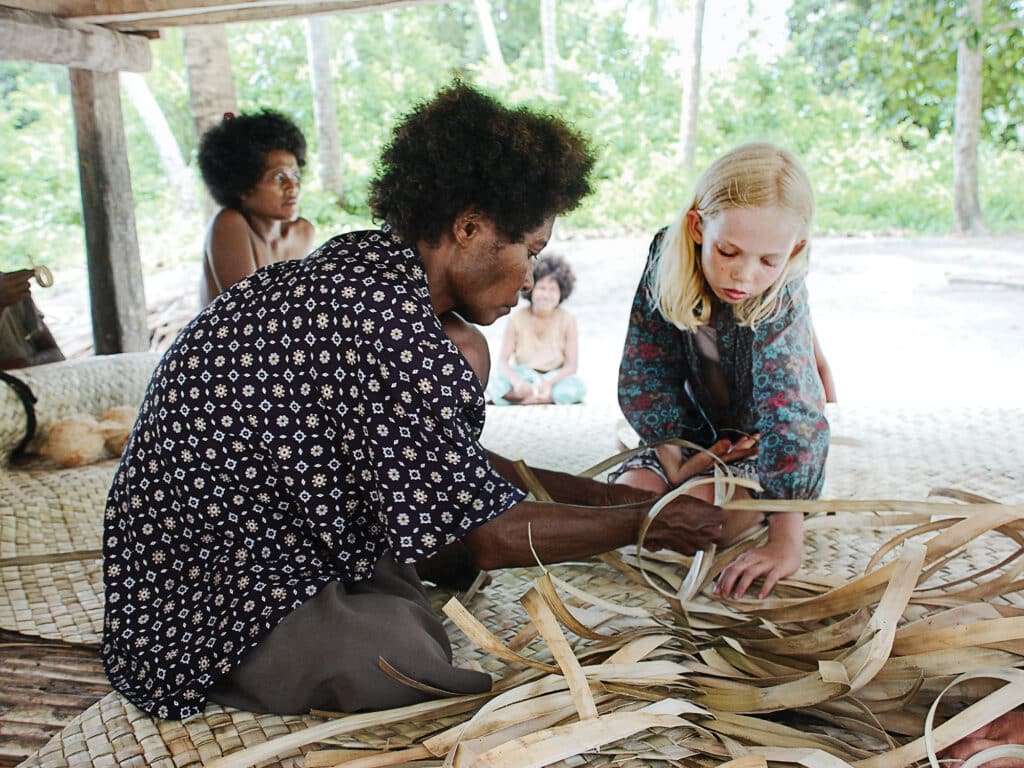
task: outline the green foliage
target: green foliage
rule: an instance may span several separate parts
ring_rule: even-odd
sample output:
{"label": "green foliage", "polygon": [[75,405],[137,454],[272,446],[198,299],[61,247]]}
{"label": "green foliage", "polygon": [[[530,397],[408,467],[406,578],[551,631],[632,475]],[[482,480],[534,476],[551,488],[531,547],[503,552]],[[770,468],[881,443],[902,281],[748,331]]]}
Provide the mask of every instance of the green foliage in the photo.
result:
{"label": "green foliage", "polygon": [[0,270],[27,268],[30,255],[37,263],[52,265],[63,264],[69,254],[83,254],[83,241],[73,126],[71,121],[66,70],[57,67],[0,62],[0,145],[4,150],[0,158],[0,186],[4,191],[4,204],[0,208]]}
{"label": "green foliage", "polygon": [[889,127],[911,122],[927,129],[930,137],[951,130],[956,88],[957,52],[959,41],[966,37],[973,47],[983,47],[983,107],[985,124],[992,139],[1014,148],[1024,144],[1024,44],[1024,5],[1018,0],[985,0],[983,21],[979,28],[963,15],[964,0],[793,0],[787,14],[793,51],[815,68],[817,84],[828,94],[852,89],[862,94]]}
{"label": "green foliage", "polygon": [[[376,161],[396,119],[457,74],[508,101],[560,113],[589,135],[599,152],[594,195],[562,223],[562,233],[649,231],[668,222],[685,202],[695,182],[677,166],[683,72],[676,41],[659,35],[654,27],[640,40],[632,13],[657,7],[651,0],[617,3],[562,0],[558,3],[559,94],[545,95],[538,4],[533,0],[490,0],[510,78],[503,82],[487,60],[474,5],[467,1],[385,11],[339,14],[329,19],[346,196],[341,208],[320,188],[304,20],[233,25],[227,29],[241,110],[270,106],[291,115],[305,132],[311,149],[301,210],[317,227],[320,237],[372,225],[365,200]],[[946,232],[952,228],[952,151],[950,130],[958,23],[954,0],[793,0],[790,16],[792,53],[772,63],[741,55],[725,73],[703,77],[698,140],[697,169],[736,143],[768,138],[791,146],[805,159],[818,195],[817,229],[823,232],[877,231]],[[55,268],[85,265],[76,155],[66,70],[38,65],[0,62],[0,176],[6,204],[0,209],[0,270],[26,266],[28,253]],[[988,225],[996,230],[1024,229],[1023,145],[1024,31],[1003,24],[1024,14],[1020,0],[990,0],[980,39],[985,48],[985,117],[988,133],[980,148],[981,198]],[[141,117],[126,103],[124,113],[141,254],[146,268],[198,259],[202,247],[203,215],[178,210]],[[152,45],[154,67],[145,75],[189,163],[194,163],[195,140],[179,32],[170,31]]]}

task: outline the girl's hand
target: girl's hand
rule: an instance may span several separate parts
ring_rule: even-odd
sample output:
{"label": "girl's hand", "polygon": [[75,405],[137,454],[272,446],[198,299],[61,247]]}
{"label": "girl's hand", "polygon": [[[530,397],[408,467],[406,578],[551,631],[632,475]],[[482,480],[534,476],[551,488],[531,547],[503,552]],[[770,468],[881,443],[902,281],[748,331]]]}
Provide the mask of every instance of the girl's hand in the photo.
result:
{"label": "girl's hand", "polygon": [[777,513],[770,524],[769,539],[765,545],[742,553],[726,567],[718,577],[714,591],[716,595],[733,599],[742,598],[756,578],[763,578],[763,583],[758,595],[761,600],[769,595],[779,580],[793,574],[800,566],[802,553],[803,533],[803,518],[799,513]]}
{"label": "girl's hand", "polygon": [[[682,462],[682,449],[675,445],[661,445],[656,449],[658,458],[667,475],[674,486],[711,469],[715,463],[714,459],[706,453],[699,452]],[[756,454],[759,434],[751,436],[742,438],[734,443],[727,439],[721,439],[708,448],[708,451],[727,464]]]}

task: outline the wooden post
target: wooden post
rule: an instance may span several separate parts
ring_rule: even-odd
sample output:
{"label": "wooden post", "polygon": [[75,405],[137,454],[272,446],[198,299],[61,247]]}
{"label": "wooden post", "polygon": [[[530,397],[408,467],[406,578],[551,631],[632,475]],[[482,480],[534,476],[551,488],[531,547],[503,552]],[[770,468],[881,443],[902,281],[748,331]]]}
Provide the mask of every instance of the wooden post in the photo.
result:
{"label": "wooden post", "polygon": [[117,74],[70,69],[72,99],[75,118],[93,326],[95,354],[142,351],[149,347],[145,299],[140,260]]}

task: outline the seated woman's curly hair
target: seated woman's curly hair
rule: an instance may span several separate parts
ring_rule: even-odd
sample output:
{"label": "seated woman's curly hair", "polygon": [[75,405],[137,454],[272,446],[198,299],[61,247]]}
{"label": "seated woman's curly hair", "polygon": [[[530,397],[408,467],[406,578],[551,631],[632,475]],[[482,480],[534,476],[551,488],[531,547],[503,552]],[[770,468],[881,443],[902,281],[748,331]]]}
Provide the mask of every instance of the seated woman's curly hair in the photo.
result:
{"label": "seated woman's curly hair", "polygon": [[306,140],[296,124],[279,112],[265,109],[258,112],[233,116],[228,115],[218,124],[208,129],[201,137],[198,152],[198,161],[203,179],[213,199],[221,206],[241,210],[241,195],[251,190],[258,182],[265,169],[267,154],[275,150],[284,150],[293,154],[299,167],[304,167],[306,155]]}
{"label": "seated woman's curly hair", "polygon": [[370,187],[369,205],[374,216],[389,223],[403,240],[413,245],[421,239],[434,246],[459,214],[473,206],[493,221],[499,235],[511,242],[521,242],[527,233],[541,226],[546,218],[572,210],[591,190],[589,175],[596,159],[585,137],[560,119],[524,108],[510,109],[457,79],[428,102],[421,103],[397,125],[379,163],[377,174]]}
{"label": "seated woman's curly hair", "polygon": [[[571,293],[575,285],[576,277],[569,264],[558,254],[553,253],[540,257],[535,263],[533,273],[534,285],[544,277],[553,277],[560,287],[560,303],[565,301]],[[522,296],[528,300],[532,300],[533,288],[528,291],[523,291]]]}

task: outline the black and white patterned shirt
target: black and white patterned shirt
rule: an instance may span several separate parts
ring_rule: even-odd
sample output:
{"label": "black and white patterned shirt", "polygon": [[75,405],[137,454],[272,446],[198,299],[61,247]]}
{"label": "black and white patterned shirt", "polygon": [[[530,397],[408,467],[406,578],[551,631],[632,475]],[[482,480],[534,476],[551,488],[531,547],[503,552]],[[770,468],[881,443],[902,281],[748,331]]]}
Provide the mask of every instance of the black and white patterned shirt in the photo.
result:
{"label": "black and white patterned shirt", "polygon": [[331,581],[367,579],[383,552],[390,550],[400,563],[420,560],[508,509],[525,495],[494,472],[479,442],[485,411],[482,387],[469,365],[445,335],[431,307],[425,271],[418,255],[386,228],[337,236],[305,259],[270,265],[226,291],[186,328],[158,364],[107,500],[104,535],[105,627],[102,655],[110,682],[140,708],[161,718],[184,718],[202,711],[208,689],[287,615]]}

